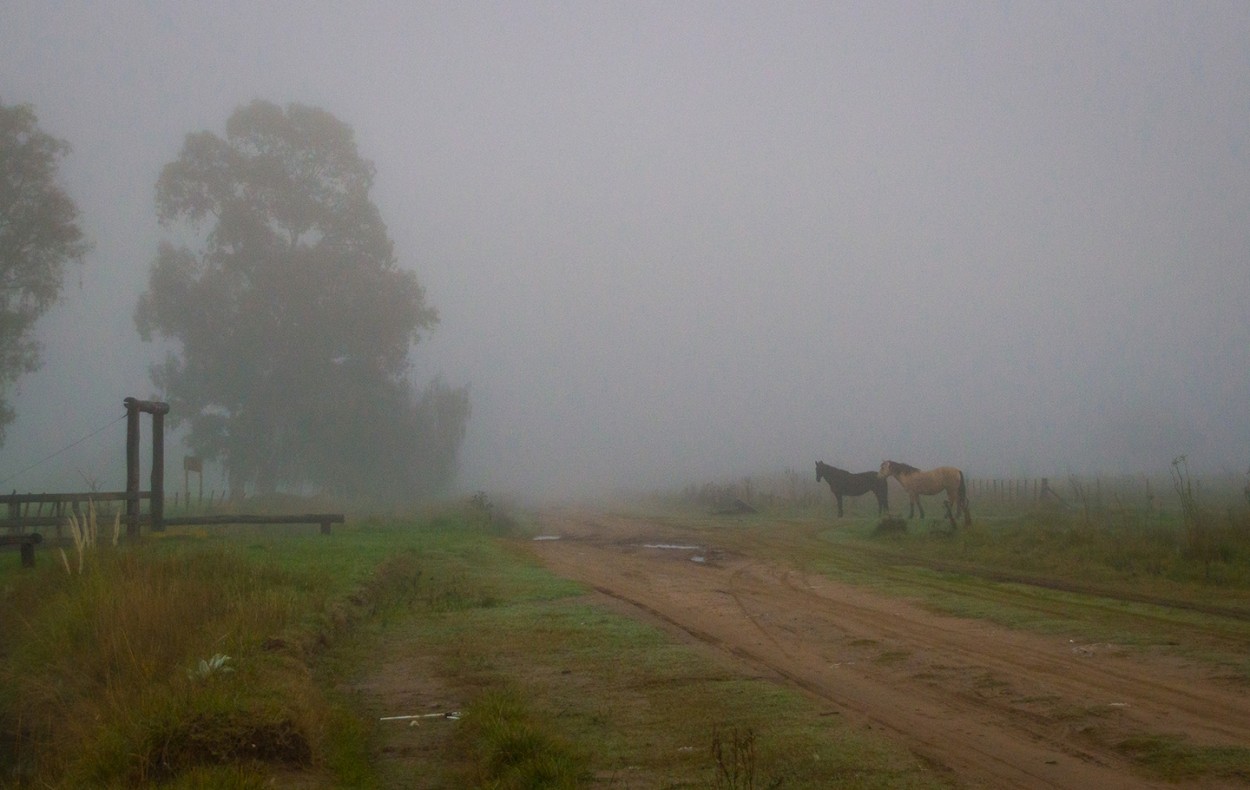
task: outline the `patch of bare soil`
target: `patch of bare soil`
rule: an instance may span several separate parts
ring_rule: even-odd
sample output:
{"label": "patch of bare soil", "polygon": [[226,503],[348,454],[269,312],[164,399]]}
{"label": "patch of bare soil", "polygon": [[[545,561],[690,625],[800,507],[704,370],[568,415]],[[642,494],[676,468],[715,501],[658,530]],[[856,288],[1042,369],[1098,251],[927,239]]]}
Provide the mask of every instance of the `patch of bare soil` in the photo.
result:
{"label": "patch of bare soil", "polygon": [[687,546],[689,534],[643,521],[599,514],[550,513],[543,530],[555,539],[534,541],[532,550],[552,571],[590,585],[614,605],[742,666],[743,671],[798,688],[862,726],[882,731],[965,786],[1003,788],[1108,788],[1176,787],[1133,774],[1128,760],[1113,747],[1131,736],[1174,736],[1193,746],[1244,746],[1250,742],[1250,696],[1244,686],[1218,678],[1210,668],[1133,653],[1112,644],[1075,644],[1064,638],[1017,632],[982,621],[938,615],[904,601],[712,546]]}

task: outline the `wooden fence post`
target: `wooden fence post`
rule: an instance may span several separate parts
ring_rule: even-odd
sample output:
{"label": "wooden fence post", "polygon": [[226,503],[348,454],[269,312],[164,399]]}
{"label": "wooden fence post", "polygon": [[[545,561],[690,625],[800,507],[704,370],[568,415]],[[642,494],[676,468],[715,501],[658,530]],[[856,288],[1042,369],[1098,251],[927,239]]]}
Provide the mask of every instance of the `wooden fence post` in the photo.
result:
{"label": "wooden fence post", "polygon": [[165,528],[164,521],[164,416],[168,409],[167,405],[164,411],[157,409],[152,410],[152,428],[153,434],[152,449],[151,490],[150,508],[152,531],[163,532]]}
{"label": "wooden fence post", "polygon": [[125,509],[128,539],[137,539],[139,535],[139,444],[140,433],[138,400],[129,396],[124,401],[127,411],[126,448],[126,492],[127,496]]}

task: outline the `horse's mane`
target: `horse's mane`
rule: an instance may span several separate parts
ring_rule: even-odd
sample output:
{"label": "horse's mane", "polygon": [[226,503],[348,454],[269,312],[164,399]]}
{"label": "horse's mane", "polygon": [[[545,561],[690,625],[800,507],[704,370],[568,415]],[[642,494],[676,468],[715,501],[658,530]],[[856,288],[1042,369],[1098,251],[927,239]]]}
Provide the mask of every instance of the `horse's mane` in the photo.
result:
{"label": "horse's mane", "polygon": [[921,471],[916,467],[900,462],[891,461],[890,463],[901,473],[915,473]]}

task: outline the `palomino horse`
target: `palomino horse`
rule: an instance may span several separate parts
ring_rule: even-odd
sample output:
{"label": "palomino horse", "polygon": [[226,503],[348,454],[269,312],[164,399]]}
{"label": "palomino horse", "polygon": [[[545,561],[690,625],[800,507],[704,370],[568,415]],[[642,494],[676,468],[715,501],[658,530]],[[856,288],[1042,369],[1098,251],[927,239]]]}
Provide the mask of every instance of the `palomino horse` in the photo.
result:
{"label": "palomino horse", "polygon": [[836,499],[838,516],[843,516],[843,496],[859,496],[871,491],[875,494],[879,507],[879,515],[888,511],[888,493],[887,480],[874,472],[853,473],[828,465],[821,461],[816,461],[816,478],[818,482],[822,480],[827,482]]}
{"label": "palomino horse", "polygon": [[910,500],[909,519],[914,515],[915,510],[919,509],[921,518],[925,517],[919,495],[931,495],[946,492],[951,514],[952,522],[962,512],[967,526],[972,523],[968,505],[965,479],[961,470],[948,466],[922,471],[909,465],[888,460],[883,462],[878,473],[882,481],[886,481],[888,477],[894,476],[909,495]]}

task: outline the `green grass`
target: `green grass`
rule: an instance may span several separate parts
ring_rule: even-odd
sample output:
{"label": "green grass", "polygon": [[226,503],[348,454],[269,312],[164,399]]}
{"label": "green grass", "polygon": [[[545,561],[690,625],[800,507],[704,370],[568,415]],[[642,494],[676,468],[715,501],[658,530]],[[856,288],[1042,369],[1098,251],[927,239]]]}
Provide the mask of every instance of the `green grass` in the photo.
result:
{"label": "green grass", "polygon": [[1182,738],[1146,735],[1129,738],[1115,744],[1116,750],[1143,766],[1156,776],[1171,781],[1180,781],[1199,776],[1250,782],[1250,747],[1197,747],[1187,744]]}
{"label": "green grass", "polygon": [[[659,630],[591,603],[581,588],[535,567],[527,557],[494,543],[472,554],[478,570],[469,581],[461,553],[449,553],[440,572],[460,590],[480,583],[493,592],[488,599],[459,595],[466,606],[444,607],[436,600],[427,601],[420,612],[390,626],[386,643],[401,656],[420,650],[444,691],[465,701],[466,712],[460,730],[473,734],[471,746],[457,740],[445,748],[460,748],[459,757],[446,763],[449,772],[427,786],[535,787],[565,785],[574,774],[582,784],[664,787],[747,786],[716,784],[734,741],[726,733],[752,733],[751,767],[760,787],[944,787],[909,754],[848,725],[807,698],[764,679],[745,678],[693,648],[675,643]],[[521,743],[544,742],[549,761],[515,770],[512,759],[498,757],[516,746],[499,747],[497,729],[517,735]],[[516,778],[532,770],[553,771],[551,784],[529,784]],[[473,722],[482,708],[517,724],[486,725]],[[445,737],[437,728],[424,727],[413,736],[438,744]],[[511,705],[524,700],[520,713],[495,713],[501,699]]]}
{"label": "green grass", "polygon": [[[1201,546],[1195,548],[1192,531],[1175,519],[1087,522],[1079,514],[1029,509],[1012,515],[979,518],[972,527],[962,527],[953,533],[937,522],[912,521],[904,533],[875,536],[876,520],[847,521],[834,528],[812,526],[820,540],[879,558],[870,569],[873,575],[880,567],[911,562],[952,569],[960,567],[985,575],[1013,573],[1022,578],[1041,577],[1082,585],[1228,606],[1250,612],[1250,515],[1243,511],[1214,516],[1204,525]],[[824,561],[836,564],[839,558],[830,555]],[[844,563],[850,572],[854,563]]]}
{"label": "green grass", "polygon": [[[806,698],[763,679],[744,678],[690,648],[675,644],[657,630],[591,605],[578,596],[564,599],[539,598],[409,620],[401,646],[420,644],[434,659],[435,674],[470,701],[463,721],[468,727],[483,700],[494,700],[502,692],[528,701],[524,718],[529,728],[540,722],[534,737],[553,741],[552,752],[569,773],[580,769],[581,782],[653,787],[713,787],[718,765],[712,748],[720,732],[738,731],[755,733],[754,770],[762,787],[929,787],[943,786],[906,754],[843,723],[837,715],[827,715]],[[490,726],[471,725],[486,730],[462,758],[474,780],[466,786],[548,786],[516,784],[500,773]],[[416,737],[440,738],[440,734],[426,727]],[[436,786],[461,786],[452,776]]]}

